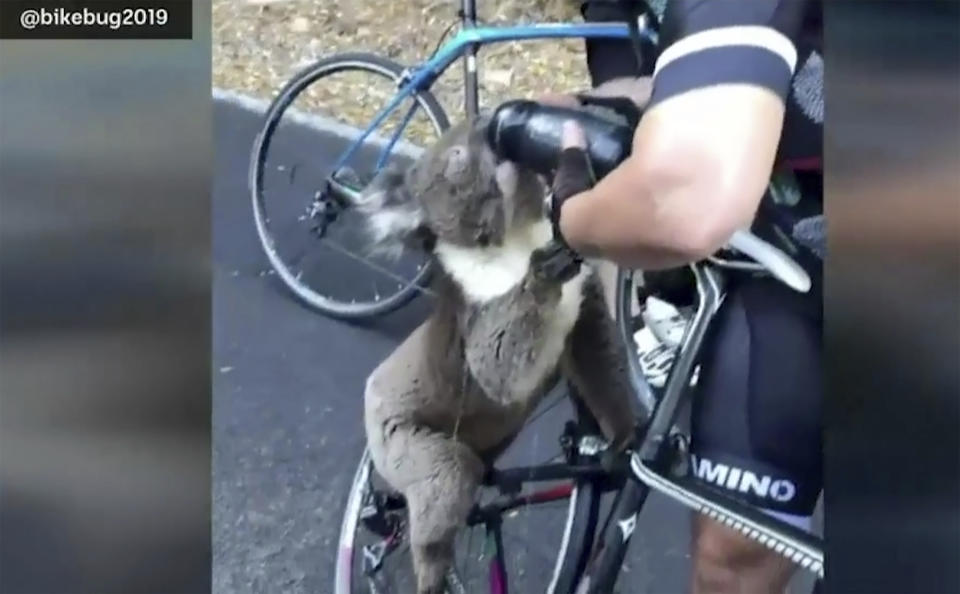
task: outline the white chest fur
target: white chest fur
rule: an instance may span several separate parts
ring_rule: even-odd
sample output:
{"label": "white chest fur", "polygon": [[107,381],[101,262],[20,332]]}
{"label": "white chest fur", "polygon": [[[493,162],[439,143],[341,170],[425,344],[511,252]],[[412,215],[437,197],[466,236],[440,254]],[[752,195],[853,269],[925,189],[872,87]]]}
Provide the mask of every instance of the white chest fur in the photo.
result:
{"label": "white chest fur", "polygon": [[[507,235],[502,245],[483,248],[459,246],[441,242],[436,246],[436,252],[443,267],[454,279],[471,302],[479,304],[489,301],[507,293],[522,281],[529,267],[530,256],[534,250],[547,244],[552,239],[552,229],[548,220],[544,219],[528,227],[516,230]],[[579,308],[582,285],[588,271],[585,264],[579,275],[564,284],[559,314],[568,309],[574,321]]]}
{"label": "white chest fur", "polygon": [[[469,248],[439,243],[436,252],[443,267],[460,286],[468,300],[475,304],[482,304],[505,294],[521,283],[529,267],[530,256],[534,250],[548,243],[553,235],[549,221],[544,220],[527,228],[516,230],[507,237],[501,246],[482,248]],[[590,272],[585,263],[576,277],[563,284],[560,301],[553,312],[543,312],[545,321],[541,335],[533,338],[536,343],[536,361],[527,377],[514,389],[525,395],[530,393],[555,366],[563,350],[566,339],[577,320],[583,298],[583,285]]]}
{"label": "white chest fur", "polygon": [[502,245],[483,248],[465,247],[440,242],[435,249],[442,266],[454,279],[464,292],[467,299],[474,303],[484,303],[505,294],[522,281],[528,269],[530,256],[534,250],[547,244],[551,240],[552,232],[549,221],[544,220],[525,228],[512,231],[505,239]]}

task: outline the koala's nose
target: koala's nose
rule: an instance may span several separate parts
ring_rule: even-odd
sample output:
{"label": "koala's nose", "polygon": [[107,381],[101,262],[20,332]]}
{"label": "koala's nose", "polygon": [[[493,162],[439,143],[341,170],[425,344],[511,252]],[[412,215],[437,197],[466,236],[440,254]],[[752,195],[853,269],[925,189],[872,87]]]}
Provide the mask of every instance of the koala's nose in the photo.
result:
{"label": "koala's nose", "polygon": [[490,233],[486,230],[481,230],[476,234],[476,238],[477,244],[481,247],[488,247],[490,243]]}

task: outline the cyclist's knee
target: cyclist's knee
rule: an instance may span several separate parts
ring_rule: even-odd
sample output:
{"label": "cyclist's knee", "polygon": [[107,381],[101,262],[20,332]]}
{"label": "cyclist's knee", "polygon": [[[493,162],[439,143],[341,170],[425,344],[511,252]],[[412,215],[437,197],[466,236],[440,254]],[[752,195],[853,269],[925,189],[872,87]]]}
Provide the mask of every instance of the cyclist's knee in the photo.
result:
{"label": "cyclist's knee", "polygon": [[736,531],[708,518],[698,515],[694,519],[694,533],[695,553],[698,559],[708,560],[713,564],[732,567],[737,566],[747,566],[755,564],[764,559],[769,551],[766,547],[747,538]]}
{"label": "cyclist's knee", "polygon": [[766,547],[747,538],[734,530],[703,516],[696,515],[693,522],[694,528],[693,559],[694,563],[692,590],[695,594],[736,592],[743,594],[771,594],[783,592],[793,572],[793,565]]}

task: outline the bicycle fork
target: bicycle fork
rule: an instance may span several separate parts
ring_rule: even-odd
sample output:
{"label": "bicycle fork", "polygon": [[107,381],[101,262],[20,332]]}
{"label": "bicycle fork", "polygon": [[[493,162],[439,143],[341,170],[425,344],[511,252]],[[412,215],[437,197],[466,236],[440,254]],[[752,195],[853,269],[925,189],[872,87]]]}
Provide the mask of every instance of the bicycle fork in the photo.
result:
{"label": "bicycle fork", "polygon": [[[634,453],[630,465],[635,477],[630,477],[624,487],[618,494],[608,518],[608,524],[602,532],[604,540],[599,546],[591,568],[581,579],[574,594],[607,594],[613,591],[631,541],[640,512],[651,489],[655,490],[697,512],[736,530],[748,538],[764,545],[822,579],[825,575],[822,550],[809,535],[795,529],[790,532],[767,525],[770,520],[757,511],[732,501],[723,504],[717,503],[717,495],[706,492],[692,481],[682,481],[665,477],[655,471]],[[611,522],[615,522],[616,529],[612,529]]]}
{"label": "bicycle fork", "polygon": [[[643,483],[628,479],[623,489],[619,491],[603,531],[603,542],[598,544],[598,548],[589,569],[581,578],[574,594],[596,594],[612,592],[635,529],[639,515],[650,489]],[[617,529],[612,529],[611,522],[615,523]]]}

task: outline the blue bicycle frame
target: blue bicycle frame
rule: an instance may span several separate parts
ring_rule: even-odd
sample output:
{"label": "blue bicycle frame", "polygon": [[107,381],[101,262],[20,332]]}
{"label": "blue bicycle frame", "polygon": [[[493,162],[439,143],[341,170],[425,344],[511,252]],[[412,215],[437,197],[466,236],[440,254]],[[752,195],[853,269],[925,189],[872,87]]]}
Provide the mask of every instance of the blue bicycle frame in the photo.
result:
{"label": "blue bicycle frame", "polygon": [[[398,92],[377,115],[369,126],[355,141],[334,167],[332,171],[337,171],[352,158],[372,132],[407,98],[419,91],[426,90],[456,60],[463,57],[466,86],[466,110],[468,117],[478,113],[478,95],[476,54],[479,48],[485,45],[513,41],[548,39],[583,38],[630,39],[630,26],[626,23],[554,23],[499,27],[476,27],[475,0],[463,0],[462,27],[458,34],[448,42],[429,60],[409,69],[400,80]],[[384,148],[376,165],[378,170],[384,165],[391,150],[415,112],[418,104],[414,101],[402,122]],[[640,23],[639,34],[656,45],[657,39],[656,32]]]}

